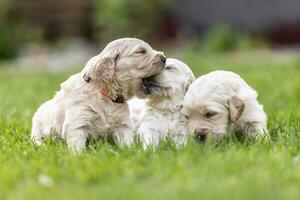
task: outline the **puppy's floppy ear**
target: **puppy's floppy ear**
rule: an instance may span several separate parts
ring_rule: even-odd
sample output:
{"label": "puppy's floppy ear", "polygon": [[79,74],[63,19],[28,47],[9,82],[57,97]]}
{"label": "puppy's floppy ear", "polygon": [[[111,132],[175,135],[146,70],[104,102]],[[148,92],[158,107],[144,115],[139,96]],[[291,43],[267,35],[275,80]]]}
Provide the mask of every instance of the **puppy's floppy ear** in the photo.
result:
{"label": "puppy's floppy ear", "polygon": [[104,57],[99,59],[93,66],[95,75],[102,80],[108,83],[112,82],[114,80],[115,76],[115,69],[116,63],[119,57],[119,54],[118,54],[114,57]]}
{"label": "puppy's floppy ear", "polygon": [[235,122],[239,120],[245,108],[245,104],[244,104],[243,100],[236,96],[234,96],[229,99],[229,112],[231,121]]}
{"label": "puppy's floppy ear", "polygon": [[195,79],[193,76],[189,75],[188,74],[185,78],[184,85],[184,92],[187,92],[188,89],[191,84]]}

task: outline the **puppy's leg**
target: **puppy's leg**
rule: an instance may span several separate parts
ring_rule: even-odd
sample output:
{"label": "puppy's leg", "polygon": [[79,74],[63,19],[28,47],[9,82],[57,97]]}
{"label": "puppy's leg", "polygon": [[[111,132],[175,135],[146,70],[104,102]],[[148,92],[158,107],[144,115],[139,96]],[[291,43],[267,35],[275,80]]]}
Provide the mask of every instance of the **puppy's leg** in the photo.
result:
{"label": "puppy's leg", "polygon": [[89,107],[83,106],[77,106],[79,107],[73,106],[75,107],[70,107],[66,113],[65,118],[65,119],[62,130],[62,138],[66,140],[68,147],[72,152],[77,153],[85,149],[86,145],[87,139],[91,130],[89,129],[91,121],[93,120],[92,116],[93,116],[91,111],[90,111]]}
{"label": "puppy's leg", "polygon": [[41,123],[39,123],[38,113],[36,113],[33,118],[32,121],[31,140],[32,139],[37,145],[41,145],[42,144],[43,136],[42,130]]}
{"label": "puppy's leg", "polygon": [[184,147],[187,143],[188,139],[187,134],[182,133],[178,133],[176,134],[171,134],[170,137],[172,141],[175,145],[177,148]]}
{"label": "puppy's leg", "polygon": [[177,123],[171,124],[173,125],[171,130],[170,131],[169,136],[170,138],[177,148],[178,148],[182,147],[186,145],[188,140],[188,131],[187,126],[182,116],[180,114],[179,118],[180,117],[176,122]]}
{"label": "puppy's leg", "polygon": [[88,137],[88,133],[83,128],[80,128],[73,130],[66,133],[66,139],[68,147],[73,153],[78,153],[86,148],[86,142]]}
{"label": "puppy's leg", "polygon": [[133,144],[134,140],[134,134],[132,130],[129,126],[125,125],[121,127],[113,133],[114,138],[116,143],[121,147],[123,147],[125,145],[129,147]]}
{"label": "puppy's leg", "polygon": [[31,135],[31,139],[38,145],[42,145],[43,140],[47,138],[51,135],[52,131],[50,126],[45,128],[45,130],[41,130],[43,129],[37,125],[33,125]]}
{"label": "puppy's leg", "polygon": [[152,147],[154,149],[159,145],[160,139],[160,132],[152,127],[149,126],[142,123],[137,132],[138,135],[142,143],[143,147],[145,150],[149,147]]}
{"label": "puppy's leg", "polygon": [[36,122],[33,122],[31,134],[31,138],[37,145],[41,145],[44,138],[44,135],[39,126],[40,125]]}
{"label": "puppy's leg", "polygon": [[50,136],[52,130],[51,125],[52,127],[52,122],[51,118],[53,113],[52,114],[53,106],[52,101],[50,100],[41,105],[37,111],[34,115],[32,121],[31,139],[38,145],[41,145],[43,140],[44,139]]}
{"label": "puppy's leg", "polygon": [[249,136],[253,137],[261,135],[264,135],[264,133],[267,133],[267,117],[264,111],[263,112],[263,108],[257,101],[253,104],[251,104],[252,107],[245,112],[245,115],[242,121],[244,124],[244,128]]}
{"label": "puppy's leg", "polygon": [[245,128],[246,132],[248,135],[249,136],[253,137],[257,136],[262,135],[266,132],[267,132],[266,126],[262,124],[259,122],[247,122]]}

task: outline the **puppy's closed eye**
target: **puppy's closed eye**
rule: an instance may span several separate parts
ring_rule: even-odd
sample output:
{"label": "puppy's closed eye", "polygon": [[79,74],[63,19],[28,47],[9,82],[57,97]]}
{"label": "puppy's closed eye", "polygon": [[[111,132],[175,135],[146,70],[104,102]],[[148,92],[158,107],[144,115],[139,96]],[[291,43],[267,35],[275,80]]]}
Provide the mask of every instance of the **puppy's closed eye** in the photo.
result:
{"label": "puppy's closed eye", "polygon": [[164,69],[170,70],[175,69],[173,68],[169,66],[168,66]]}
{"label": "puppy's closed eye", "polygon": [[206,112],[204,116],[206,116],[204,117],[208,119],[211,118],[216,115],[217,115],[217,112],[209,111],[210,112]]}
{"label": "puppy's closed eye", "polygon": [[146,53],[146,49],[142,48],[140,49],[139,49],[134,53],[137,54],[145,54]]}
{"label": "puppy's closed eye", "polygon": [[188,120],[189,118],[189,116],[187,115],[183,115],[185,118],[186,119]]}
{"label": "puppy's closed eye", "polygon": [[176,68],[171,65],[169,65],[164,68],[167,70],[176,70]]}

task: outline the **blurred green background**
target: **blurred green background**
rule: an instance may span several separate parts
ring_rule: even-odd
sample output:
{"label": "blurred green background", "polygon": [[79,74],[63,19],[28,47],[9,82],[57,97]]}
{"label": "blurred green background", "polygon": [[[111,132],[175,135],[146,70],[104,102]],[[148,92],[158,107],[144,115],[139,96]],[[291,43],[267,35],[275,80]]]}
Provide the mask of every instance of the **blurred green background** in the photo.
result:
{"label": "blurred green background", "polygon": [[225,51],[266,48],[296,47],[300,41],[300,22],[299,1],[291,0],[279,0],[275,2],[268,0],[255,0],[250,2],[245,0],[231,0],[227,2],[216,0],[211,1],[205,0],[125,0],[29,0],[25,1],[15,0],[0,0],[0,60],[9,59],[24,55],[33,55],[50,46],[60,49],[73,43],[78,43],[80,47],[83,42],[98,49],[111,40],[121,37],[138,37],[147,41],[156,46],[181,47],[188,44],[203,51]]}

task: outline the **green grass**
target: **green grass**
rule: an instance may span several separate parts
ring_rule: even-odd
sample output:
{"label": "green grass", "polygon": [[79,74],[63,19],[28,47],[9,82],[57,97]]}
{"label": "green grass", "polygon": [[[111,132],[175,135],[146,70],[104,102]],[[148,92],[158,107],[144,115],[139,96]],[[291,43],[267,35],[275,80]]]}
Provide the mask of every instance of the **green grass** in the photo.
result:
{"label": "green grass", "polygon": [[184,149],[176,150],[171,144],[162,144],[156,152],[143,151],[139,145],[131,149],[121,150],[114,146],[104,142],[96,142],[89,147],[87,151],[78,156],[71,155],[63,142],[55,143],[51,141],[40,147],[35,146],[29,139],[31,124],[31,118],[33,113],[42,102],[52,97],[62,81],[68,77],[70,73],[59,74],[39,73],[32,73],[5,67],[0,70],[0,199],[133,199],[274,199],[300,199],[300,193],[300,59],[295,56],[275,55],[263,52],[230,53],[214,55],[210,54],[204,55],[189,51],[171,54],[189,63],[196,75],[200,75],[216,69],[231,70],[238,73],[252,86],[258,91],[260,102],[265,105],[271,137],[269,141],[264,140],[254,141],[243,139],[228,138],[217,144],[212,143],[198,144],[192,141]]}

